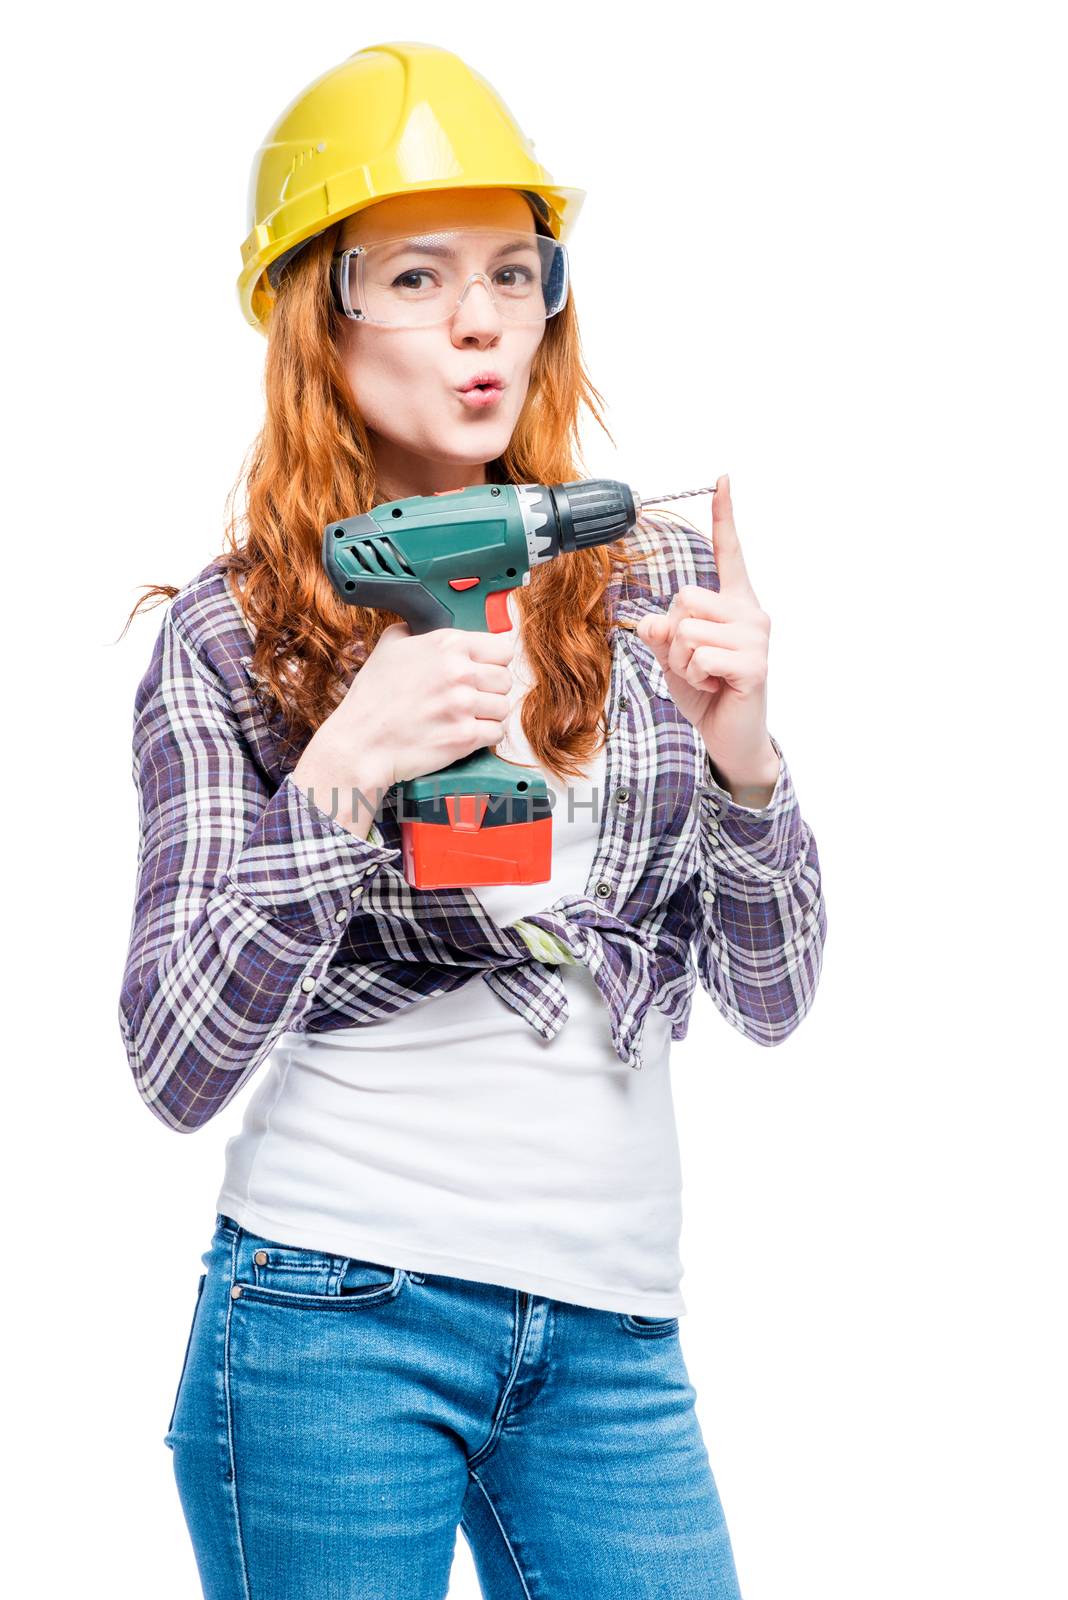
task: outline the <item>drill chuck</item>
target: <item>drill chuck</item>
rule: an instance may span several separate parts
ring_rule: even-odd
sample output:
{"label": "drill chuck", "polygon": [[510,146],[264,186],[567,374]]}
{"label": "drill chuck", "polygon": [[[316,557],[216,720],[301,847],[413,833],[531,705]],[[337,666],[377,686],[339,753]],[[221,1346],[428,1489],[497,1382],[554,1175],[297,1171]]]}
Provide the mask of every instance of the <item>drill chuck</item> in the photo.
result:
{"label": "drill chuck", "polygon": [[571,551],[614,541],[634,527],[640,510],[640,503],[627,483],[608,479],[586,479],[551,487],[557,513],[561,549]]}

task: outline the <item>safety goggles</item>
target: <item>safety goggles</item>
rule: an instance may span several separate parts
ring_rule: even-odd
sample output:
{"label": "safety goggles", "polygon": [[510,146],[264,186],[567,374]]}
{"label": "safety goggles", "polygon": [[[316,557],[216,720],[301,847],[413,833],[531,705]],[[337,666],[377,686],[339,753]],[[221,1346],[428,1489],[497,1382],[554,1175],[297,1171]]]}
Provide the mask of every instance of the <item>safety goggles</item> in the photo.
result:
{"label": "safety goggles", "polygon": [[540,324],[557,313],[567,301],[569,276],[566,246],[551,237],[508,230],[463,228],[403,236],[337,251],[332,258],[332,278],[337,307],[350,319],[386,326],[405,327],[436,325],[451,318],[477,282],[489,293],[503,321],[515,324]]}

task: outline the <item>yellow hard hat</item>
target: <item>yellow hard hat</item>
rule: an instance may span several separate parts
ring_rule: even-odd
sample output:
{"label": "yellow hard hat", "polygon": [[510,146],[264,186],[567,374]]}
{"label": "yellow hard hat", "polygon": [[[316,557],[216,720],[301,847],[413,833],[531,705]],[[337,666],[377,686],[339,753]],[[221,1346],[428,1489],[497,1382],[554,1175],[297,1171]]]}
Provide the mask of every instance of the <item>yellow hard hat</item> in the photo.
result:
{"label": "yellow hard hat", "polygon": [[586,195],[584,190],[559,187],[533,154],[533,147],[492,85],[451,51],[434,45],[404,42],[368,46],[314,80],[292,101],[269,130],[254,159],[248,190],[248,234],[241,248],[243,265],[236,287],[245,319],[265,333],[279,270],[300,247],[329,225],[387,197],[424,190],[499,187],[528,192],[555,239],[566,241]]}

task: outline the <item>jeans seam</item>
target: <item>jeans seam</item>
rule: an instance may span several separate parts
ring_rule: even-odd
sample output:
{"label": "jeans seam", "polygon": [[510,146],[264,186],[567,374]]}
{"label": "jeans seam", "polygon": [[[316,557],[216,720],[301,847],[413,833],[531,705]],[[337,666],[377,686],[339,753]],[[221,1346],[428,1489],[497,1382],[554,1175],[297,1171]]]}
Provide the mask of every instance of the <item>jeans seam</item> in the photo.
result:
{"label": "jeans seam", "polygon": [[509,1412],[509,1402],[519,1377],[519,1373],[525,1351],[533,1313],[532,1302],[528,1302],[525,1314],[515,1327],[511,1368],[502,1394],[499,1399],[497,1413],[493,1421],[488,1436],[468,1460],[469,1470],[486,1458],[495,1446]]}
{"label": "jeans seam", "polygon": [[[229,1469],[230,1497],[232,1503],[236,1540],[245,1600],[252,1600],[242,1532],[236,1478],[236,1455],[233,1436],[231,1381],[230,1336],[233,1305],[233,1297],[228,1293],[224,1338],[223,1372],[224,1376],[224,1401]],[[240,1235],[231,1235],[231,1248],[230,1285],[236,1281],[237,1254]]]}
{"label": "jeans seam", "polygon": [[482,1494],[504,1541],[508,1553],[512,1560],[517,1575],[522,1586],[524,1596],[529,1600],[533,1599],[517,1556],[502,1522],[500,1515],[482,1481],[474,1470],[469,1469],[471,1477]]}

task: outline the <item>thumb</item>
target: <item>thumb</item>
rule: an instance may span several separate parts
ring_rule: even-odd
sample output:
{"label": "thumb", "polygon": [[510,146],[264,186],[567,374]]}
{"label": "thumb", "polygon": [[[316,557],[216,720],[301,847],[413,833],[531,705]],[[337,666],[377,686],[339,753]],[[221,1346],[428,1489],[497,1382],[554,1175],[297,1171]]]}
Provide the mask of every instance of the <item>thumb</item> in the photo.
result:
{"label": "thumb", "polygon": [[652,616],[646,615],[639,620],[636,629],[639,638],[650,647],[661,667],[666,666],[670,643],[670,627],[667,617],[662,615]]}
{"label": "thumb", "polygon": [[411,632],[407,623],[402,621],[389,624],[382,630],[368,655],[368,659],[379,650],[388,653],[395,642],[403,638],[411,637]]}

